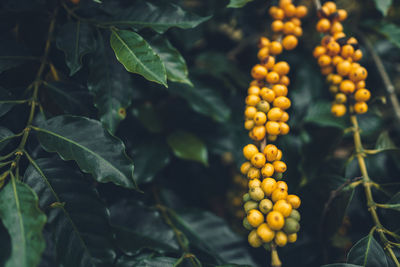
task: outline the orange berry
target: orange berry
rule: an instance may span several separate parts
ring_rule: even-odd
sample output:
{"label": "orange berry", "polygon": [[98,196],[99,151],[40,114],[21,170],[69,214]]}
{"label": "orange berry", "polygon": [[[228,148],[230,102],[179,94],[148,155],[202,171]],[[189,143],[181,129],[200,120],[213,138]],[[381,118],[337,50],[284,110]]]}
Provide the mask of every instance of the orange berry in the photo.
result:
{"label": "orange berry", "polygon": [[292,21],[288,21],[283,24],[283,30],[284,34],[292,34],[294,31],[296,26]]}
{"label": "orange berry", "polygon": [[282,116],[280,120],[280,122],[287,122],[289,119],[289,114],[287,112],[283,112]]}
{"label": "orange berry", "polygon": [[282,199],[286,199],[288,194],[286,190],[278,189],[278,188],[274,190],[271,195],[271,199],[273,202],[277,202],[277,201]]}
{"label": "orange berry", "polygon": [[283,122],[279,122],[280,128],[280,133],[281,135],[285,135],[289,133],[290,129],[289,125],[287,123]]}
{"label": "orange berry", "polygon": [[354,49],[352,45],[346,44],[348,45],[344,45],[341,50],[341,55],[343,58],[347,58],[351,57],[354,53]]}
{"label": "orange berry", "polygon": [[352,81],[357,82],[366,79],[368,74],[367,70],[363,67],[359,67],[357,68],[353,68],[350,72],[349,77]]}
{"label": "orange berry", "polygon": [[284,224],[284,217],[280,212],[276,211],[272,211],[268,213],[266,220],[268,225],[270,229],[275,230],[279,230],[283,228]]}
{"label": "orange berry", "polygon": [[350,61],[346,60],[344,60],[337,64],[336,69],[337,73],[342,76],[345,76],[349,74],[351,69],[351,65]]}
{"label": "orange berry", "polygon": [[360,89],[365,88],[366,84],[364,80],[357,82],[356,87],[358,89]]}
{"label": "orange berry", "polygon": [[255,126],[252,130],[253,135],[254,139],[254,140],[259,141],[263,140],[266,134],[266,127],[262,126]]}
{"label": "orange berry", "polygon": [[254,125],[255,127],[255,123],[254,121],[250,119],[251,120],[246,120],[244,123],[244,127],[246,130],[250,130],[253,129]]}
{"label": "orange berry", "polygon": [[287,17],[291,17],[295,16],[296,12],[296,7],[292,4],[287,4],[289,5],[285,5],[283,9],[285,13],[286,18]]}
{"label": "orange berry", "polygon": [[337,74],[333,74],[331,79],[331,83],[335,85],[336,85],[340,84],[343,79],[342,76],[341,76]]}
{"label": "orange berry", "polygon": [[290,80],[288,76],[284,75],[282,75],[280,80],[279,83],[285,86],[289,86],[290,82]]}
{"label": "orange berry", "polygon": [[277,32],[279,32],[283,30],[284,26],[283,22],[280,20],[275,20],[271,23],[271,27],[272,31]]}
{"label": "orange berry", "polygon": [[332,73],[334,69],[332,66],[325,66],[321,68],[321,73],[324,75],[328,75]]}
{"label": "orange berry", "polygon": [[281,61],[277,63],[273,66],[273,71],[278,73],[280,75],[285,75],[289,73],[290,69],[290,67],[288,63],[284,61]]}
{"label": "orange berry", "polygon": [[278,231],[275,236],[274,241],[279,247],[283,247],[287,244],[288,240],[287,234],[282,231]]}
{"label": "orange berry", "polygon": [[257,111],[257,109],[253,106],[249,106],[247,107],[246,108],[244,114],[246,118],[251,119],[253,119]]}
{"label": "orange berry", "polygon": [[346,111],[346,106],[342,104],[336,104],[332,105],[331,109],[331,113],[335,116],[337,117],[341,117],[341,116],[345,115]]}
{"label": "orange berry", "polygon": [[264,217],[262,213],[258,210],[254,209],[248,212],[247,219],[249,223],[252,227],[258,227],[264,221]]}
{"label": "orange berry", "polygon": [[257,147],[253,144],[249,144],[245,146],[244,145],[243,152],[243,156],[247,159],[249,160],[253,158],[252,157],[258,153],[259,153],[259,151]]}
{"label": "orange berry", "polygon": [[261,175],[261,174],[260,170],[254,167],[250,167],[247,173],[247,177],[250,179],[259,179]]}
{"label": "orange berry", "polygon": [[267,223],[262,223],[257,229],[257,234],[263,241],[267,243],[273,240],[275,236],[275,232],[269,227],[268,227]]}
{"label": "orange berry", "polygon": [[327,55],[322,55],[318,58],[318,62],[319,66],[323,67],[328,66],[331,64],[331,58]]}
{"label": "orange berry", "polygon": [[322,46],[316,46],[313,51],[313,56],[316,58],[318,58],[326,53],[326,48]]}
{"label": "orange berry", "polygon": [[324,3],[324,7],[327,7],[330,13],[331,14],[335,12],[336,12],[336,4],[334,2],[330,1]]}
{"label": "orange berry", "polygon": [[278,149],[278,154],[277,152],[276,160],[281,160],[282,158],[282,151]]}
{"label": "orange berry", "polygon": [[336,32],[337,33],[343,32],[343,27],[341,23],[337,21],[333,22],[331,25],[330,32],[333,36]]}
{"label": "orange berry", "polygon": [[336,93],[335,99],[336,103],[341,104],[346,103],[347,99],[346,95],[342,93],[338,93],[337,95]]}
{"label": "orange berry", "polygon": [[340,91],[346,94],[350,94],[354,92],[355,90],[355,86],[354,82],[353,82],[349,80],[343,80],[340,84],[340,88],[339,86]]}
{"label": "orange berry", "polygon": [[286,86],[281,84],[277,84],[273,86],[272,89],[274,91],[275,95],[275,97],[284,96],[286,96],[288,92],[288,90]]}
{"label": "orange berry", "polygon": [[287,168],[286,164],[282,161],[275,161],[274,160],[273,165],[275,172],[280,173],[286,172]]}
{"label": "orange berry", "polygon": [[329,42],[326,47],[327,49],[327,51],[328,55],[332,57],[338,55],[340,51],[341,47],[340,46],[337,42],[333,41],[331,42]]}
{"label": "orange berry", "polygon": [[367,89],[361,89],[357,90],[354,96],[356,101],[361,102],[365,102],[369,100],[371,95],[369,90]]}
{"label": "orange berry", "polygon": [[252,156],[251,161],[252,165],[257,168],[261,168],[265,165],[266,161],[266,158],[264,154],[260,153],[256,153],[256,154]]}
{"label": "orange berry", "polygon": [[280,96],[274,99],[273,104],[275,107],[281,108],[279,109],[285,110],[291,107],[291,102],[288,97],[282,96]]}
{"label": "orange berry", "polygon": [[255,229],[251,231],[248,236],[248,241],[251,246],[255,248],[261,247],[263,243],[262,239],[257,235],[257,233]]}
{"label": "orange berry", "polygon": [[246,105],[250,106],[254,106],[261,100],[259,96],[255,95],[248,95],[245,100]]}
{"label": "orange berry", "polygon": [[280,42],[274,41],[272,42],[271,42],[269,46],[270,52],[273,55],[277,55],[281,53],[282,53],[282,44]]}
{"label": "orange berry", "polygon": [[301,20],[300,19],[295,17],[296,18],[292,18],[290,21],[296,26],[301,26]]}
{"label": "orange berry", "polygon": [[253,119],[256,125],[262,125],[266,123],[267,117],[265,113],[263,112],[257,112],[254,117]]}
{"label": "orange berry", "polygon": [[342,63],[343,59],[341,56],[334,56],[332,59],[332,65],[337,66],[341,61]]}
{"label": "orange berry", "polygon": [[258,48],[260,48],[260,49],[264,47],[267,47],[270,43],[269,39],[265,37],[260,37],[259,41],[258,42]]}
{"label": "orange berry", "polygon": [[264,192],[264,193],[266,196],[270,196],[275,189],[277,188],[276,185],[276,180],[268,177],[264,179],[261,184],[261,187]]}
{"label": "orange berry", "polygon": [[362,59],[363,54],[361,50],[360,49],[356,49],[358,50],[355,50],[353,55],[352,56],[353,61],[358,61]]}
{"label": "orange berry", "polygon": [[274,71],[272,71],[268,73],[266,77],[267,82],[271,84],[275,84],[275,83],[279,82],[279,80],[280,78],[278,73]]}
{"label": "orange berry", "polygon": [[347,11],[343,9],[339,9],[338,11],[337,9],[338,16],[338,20],[340,21],[344,21],[347,17]]}
{"label": "orange berry", "polygon": [[301,202],[300,198],[296,195],[290,194],[292,195],[288,195],[286,201],[287,199],[287,202],[291,204],[294,209],[298,209],[300,207],[301,203]]}
{"label": "orange berry", "polygon": [[296,9],[296,15],[294,15],[298,18],[302,18],[306,16],[307,14],[307,7],[300,5],[301,6],[297,6]]}
{"label": "orange berry", "polygon": [[271,70],[275,64],[275,57],[271,56],[266,57],[264,60],[262,60],[261,64],[269,70]]}
{"label": "orange berry", "polygon": [[268,121],[266,124],[266,132],[270,135],[279,135],[280,133],[280,124],[278,122],[272,121]]}
{"label": "orange berry", "polygon": [[268,113],[267,114],[268,120],[273,121],[279,121],[283,114],[283,112],[279,107],[275,107],[271,109],[270,109]]}
{"label": "orange berry", "polygon": [[268,47],[264,47],[262,48],[258,51],[257,58],[261,61],[262,61],[269,56],[269,49]]}
{"label": "orange berry", "polygon": [[288,217],[292,211],[293,208],[291,204],[285,200],[283,199],[281,200],[279,200],[274,204],[273,209],[275,211],[277,211],[281,213],[284,217]]}
{"label": "orange berry", "polygon": [[278,152],[278,148],[274,145],[273,144],[269,144],[264,148],[263,152],[267,159],[267,161],[272,162],[275,160]]}
{"label": "orange berry", "polygon": [[358,114],[362,114],[367,112],[368,110],[368,104],[367,106],[366,102],[356,102],[356,104],[354,106],[354,111]]}
{"label": "orange berry", "polygon": [[297,26],[294,30],[293,34],[297,37],[299,37],[303,35],[303,31],[301,27],[299,26]]}
{"label": "orange berry", "polygon": [[316,26],[317,31],[320,32],[325,33],[325,32],[329,31],[329,30],[331,26],[331,24],[329,20],[325,18],[323,18],[319,20]]}
{"label": "orange berry", "polygon": [[240,170],[243,175],[247,175],[247,174],[251,167],[252,167],[250,162],[248,161],[246,162],[245,162],[241,165]]}
{"label": "orange berry", "polygon": [[295,48],[297,46],[298,42],[298,40],[296,36],[292,35],[288,35],[283,38],[282,43],[283,47],[287,50],[291,50]]}
{"label": "orange berry", "polygon": [[275,92],[272,90],[266,87],[263,87],[260,92],[260,97],[261,95],[262,99],[270,103],[272,103],[275,98]]}
{"label": "orange berry", "polygon": [[277,188],[287,191],[288,191],[288,186],[286,182],[282,181],[278,181],[277,184]]}
{"label": "orange berry", "polygon": [[274,172],[274,168],[272,164],[270,163],[266,163],[262,169],[261,170],[261,175],[264,177],[270,177],[272,176]]}
{"label": "orange berry", "polygon": [[283,20],[285,17],[285,12],[280,8],[275,8],[271,13],[271,8],[270,10],[270,14],[273,19],[278,20]]}
{"label": "orange berry", "polygon": [[259,64],[258,64],[254,66],[251,71],[251,74],[253,78],[259,80],[264,79],[267,74],[267,69],[263,66]]}
{"label": "orange berry", "polygon": [[261,187],[261,181],[258,179],[253,179],[249,181],[248,184],[249,189],[259,187]]}

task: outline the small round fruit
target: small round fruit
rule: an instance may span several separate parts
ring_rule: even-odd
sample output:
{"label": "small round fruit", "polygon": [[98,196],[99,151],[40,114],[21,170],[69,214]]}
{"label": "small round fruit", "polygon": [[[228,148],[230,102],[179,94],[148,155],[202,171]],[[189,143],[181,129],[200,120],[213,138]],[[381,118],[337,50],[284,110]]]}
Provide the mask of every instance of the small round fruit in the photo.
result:
{"label": "small round fruit", "polygon": [[278,153],[278,149],[275,145],[271,144],[269,144],[264,148],[263,152],[266,157],[267,161],[271,162],[275,161],[276,158]]}
{"label": "small round fruit", "polygon": [[357,67],[359,68],[355,68],[350,71],[349,77],[352,81],[357,82],[363,80],[365,80],[367,78],[368,74],[367,70],[363,67]]}
{"label": "small round fruit", "polygon": [[325,18],[323,18],[319,20],[316,26],[317,31],[320,32],[324,32],[322,33],[329,31],[329,30],[331,26],[331,24],[329,20]]}
{"label": "small round fruit", "polygon": [[273,84],[278,83],[280,79],[280,77],[278,73],[274,71],[269,72],[266,76],[266,79],[268,83]]}
{"label": "small round fruit", "polygon": [[247,93],[248,91],[249,96],[250,94],[259,95],[260,89],[261,91],[260,87],[252,85],[252,86],[249,87]]}
{"label": "small round fruit", "polygon": [[290,218],[286,218],[284,225],[283,230],[285,233],[290,234],[297,233],[300,229],[300,224],[295,219],[288,217]]}
{"label": "small round fruit", "polygon": [[244,127],[245,129],[250,131],[251,130],[254,128],[255,124],[254,120],[250,119],[247,119],[244,123]]}
{"label": "small round fruit", "polygon": [[296,36],[292,35],[288,35],[284,37],[282,41],[282,46],[287,50],[292,50],[297,46],[298,42],[298,40]]}
{"label": "small round fruit", "polygon": [[249,223],[246,217],[243,219],[242,225],[243,223],[244,228],[248,230],[252,230],[253,228]]}
{"label": "small round fruit", "polygon": [[254,167],[250,167],[249,172],[248,170],[247,177],[250,179],[258,179],[260,178],[261,174],[259,169]]}
{"label": "small round fruit", "polygon": [[263,66],[259,64],[257,64],[252,68],[251,73],[252,77],[257,80],[260,80],[265,78],[267,74],[267,69]]}
{"label": "small round fruit", "polygon": [[245,193],[242,198],[243,198],[243,202],[246,202],[251,200],[250,195],[247,193]]}
{"label": "small round fruit", "polygon": [[345,93],[346,94],[350,94],[354,92],[355,90],[355,85],[353,81],[347,80],[343,80],[340,84],[339,88],[341,92]]}
{"label": "small round fruit", "polygon": [[257,112],[254,117],[253,119],[256,125],[261,125],[265,124],[265,123],[267,119],[267,117],[265,113],[263,112]]}
{"label": "small round fruit", "polygon": [[261,212],[265,214],[266,214],[270,211],[272,210],[273,206],[273,204],[271,200],[267,199],[262,199],[264,200],[261,200],[258,207]]}
{"label": "small round fruit", "polygon": [[276,211],[272,211],[268,213],[266,219],[268,226],[273,230],[277,230],[275,231],[282,229],[285,223],[285,221],[284,217],[280,212]]}
{"label": "small round fruit", "polygon": [[275,107],[281,108],[279,109],[285,110],[291,107],[291,102],[288,97],[282,96],[280,96],[274,99],[273,104]]}
{"label": "small round fruit", "polygon": [[326,53],[326,48],[323,46],[316,46],[313,51],[313,56],[316,58],[318,58]]}
{"label": "small round fruit", "polygon": [[279,148],[278,150],[278,154],[277,152],[276,160],[278,160],[278,161],[282,159],[283,154],[281,150]]}
{"label": "small round fruit", "polygon": [[271,42],[269,46],[270,52],[270,54],[274,55],[278,55],[278,54],[282,53],[283,47],[282,49],[282,45],[281,43],[277,41],[272,41],[274,42]]}
{"label": "small round fruit", "polygon": [[365,102],[369,100],[371,95],[369,90],[364,88],[365,89],[361,89],[357,90],[354,96],[356,101],[363,102]]}
{"label": "small round fruit", "polygon": [[287,165],[282,161],[275,161],[274,160],[273,165],[275,172],[280,173],[282,173],[286,171],[287,169]]}
{"label": "small round fruit", "polygon": [[260,187],[261,185],[261,181],[258,179],[253,179],[248,182],[248,186],[250,189],[253,188]]}
{"label": "small round fruit", "polygon": [[279,189],[275,189],[272,193],[271,195],[271,199],[274,203],[282,199],[286,199],[288,194],[286,190]]}
{"label": "small round fruit", "polygon": [[273,209],[275,211],[277,211],[281,213],[284,217],[288,217],[290,214],[293,208],[292,209],[292,205],[285,200],[281,199],[283,200],[279,200],[274,204]]}
{"label": "small round fruit", "polygon": [[[270,163],[266,163],[261,170],[261,173],[263,177],[271,177],[274,173],[274,168],[272,164]],[[265,180],[264,178],[263,183]]]}
{"label": "small round fruit", "polygon": [[251,231],[248,236],[248,241],[251,246],[255,248],[261,247],[263,243],[262,239],[257,235],[257,233],[255,229]]}
{"label": "small round fruit", "polygon": [[254,137],[254,140],[259,141],[263,140],[266,134],[266,127],[262,126],[256,126],[252,129],[252,133]]}
{"label": "small round fruit", "polygon": [[272,70],[275,72],[277,72],[280,76],[283,75],[287,75],[289,73],[290,69],[290,67],[288,63],[284,61],[280,61],[274,65]]}
{"label": "small round fruit", "polygon": [[300,207],[301,203],[301,202],[300,198],[296,195],[290,194],[292,195],[288,195],[286,199],[288,203],[290,203],[294,209],[296,209]]}
{"label": "small round fruit", "polygon": [[277,84],[273,86],[272,89],[274,91],[275,95],[275,97],[284,96],[285,96],[289,93],[288,92],[287,86],[286,86],[282,84]]}
{"label": "small round fruit", "polygon": [[270,135],[279,135],[280,133],[280,124],[278,122],[272,121],[268,121],[266,124],[266,132]]}
{"label": "small round fruit", "polygon": [[288,191],[288,186],[286,182],[282,181],[278,181],[277,184],[277,188],[287,191]]}
{"label": "small round fruit", "polygon": [[287,122],[289,119],[289,114],[287,112],[283,112],[282,116],[280,120],[280,122]]}
{"label": "small round fruit", "polygon": [[275,190],[277,188],[276,181],[275,179],[271,178],[266,178],[262,181],[261,186],[261,187],[266,196],[270,196]]}
{"label": "small round fruit", "polygon": [[251,160],[254,155],[258,153],[259,153],[259,151],[257,147],[253,144],[250,144],[246,145],[243,149],[243,154],[246,159]]}
{"label": "small round fruit", "polygon": [[267,113],[270,109],[270,105],[267,101],[263,100],[261,100],[256,106],[257,110],[262,111],[260,112]]}
{"label": "small round fruit", "polygon": [[259,101],[260,103],[260,99],[261,100],[259,96],[255,95],[248,95],[245,100],[246,105],[251,106],[256,106]]}
{"label": "small round fruit", "polygon": [[281,135],[285,135],[289,133],[290,129],[289,125],[287,123],[281,122],[279,123],[280,127],[280,133]]}
{"label": "small round fruit", "polygon": [[346,95],[342,93],[338,93],[337,95],[336,93],[335,99],[336,103],[341,104],[342,104],[346,103],[347,99],[347,96]]}
{"label": "small round fruit", "polygon": [[280,247],[284,247],[287,243],[288,239],[287,241],[287,235],[282,231],[278,231],[275,236],[275,239],[274,240],[276,244]]}
{"label": "small round fruit", "polygon": [[300,221],[301,217],[300,213],[295,209],[294,208],[288,218],[291,218],[297,221]]}
{"label": "small round fruit", "polygon": [[358,114],[363,114],[367,112],[368,110],[368,104],[367,106],[366,102],[356,102],[356,104],[354,106],[354,111]]}
{"label": "small round fruit", "polygon": [[260,97],[261,95],[262,99],[270,103],[272,103],[276,96],[275,92],[273,90],[266,87],[262,88],[260,92]]}
{"label": "small round fruit", "polygon": [[252,166],[250,162],[248,161],[246,162],[245,162],[241,165],[240,170],[243,175],[246,175]]}
{"label": "small round fruit", "polygon": [[334,116],[339,117],[340,117],[346,114],[346,106],[342,104],[333,104],[331,108],[331,112]]}
{"label": "small round fruit", "polygon": [[249,194],[252,199],[256,201],[259,201],[263,199],[265,195],[263,191],[260,187],[255,187],[257,188],[250,188],[249,190]]}
{"label": "small round fruit", "polygon": [[[264,215],[258,210],[256,209],[252,209],[254,210],[250,210],[247,215],[247,219],[249,223],[252,227],[258,227],[262,222],[263,224],[264,219]],[[282,217],[283,219],[283,216]]]}
{"label": "small round fruit", "polygon": [[244,116],[245,114],[245,118],[249,119],[253,119],[256,113],[257,113],[257,109],[253,106],[247,106],[245,109]]}
{"label": "small round fruit", "polygon": [[255,211],[258,207],[258,202],[257,202],[250,200],[251,201],[247,201],[244,205],[245,206],[243,206],[246,213],[250,212],[249,211],[254,209]]}
{"label": "small round fruit", "polygon": [[336,65],[336,70],[339,75],[344,76],[348,75],[349,74],[351,69],[351,65],[350,61],[346,60],[344,60],[342,61]]}
{"label": "small round fruit", "polygon": [[275,236],[275,232],[270,228],[268,227],[267,223],[262,223],[257,229],[257,235],[261,238],[263,242],[267,243],[273,240]]}
{"label": "small round fruit", "polygon": [[251,161],[252,165],[257,168],[261,168],[265,165],[266,161],[266,158],[264,154],[262,153],[257,153],[252,156]]}
{"label": "small round fruit", "polygon": [[287,239],[289,243],[293,243],[297,241],[297,233],[294,233],[289,235],[288,234]]}

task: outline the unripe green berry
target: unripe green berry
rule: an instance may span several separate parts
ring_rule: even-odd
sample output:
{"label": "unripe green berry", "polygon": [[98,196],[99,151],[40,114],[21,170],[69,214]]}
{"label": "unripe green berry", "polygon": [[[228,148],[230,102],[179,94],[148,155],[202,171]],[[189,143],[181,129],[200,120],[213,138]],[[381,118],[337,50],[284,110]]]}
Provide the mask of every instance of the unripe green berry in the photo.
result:
{"label": "unripe green berry", "polygon": [[247,202],[244,205],[244,209],[246,213],[251,210],[253,209],[257,209],[258,207],[258,203],[254,201],[251,200]]}
{"label": "unripe green berry", "polygon": [[287,218],[285,221],[285,226],[284,224],[283,230],[285,233],[290,234],[297,233],[300,229],[300,227],[299,222],[292,218]]}

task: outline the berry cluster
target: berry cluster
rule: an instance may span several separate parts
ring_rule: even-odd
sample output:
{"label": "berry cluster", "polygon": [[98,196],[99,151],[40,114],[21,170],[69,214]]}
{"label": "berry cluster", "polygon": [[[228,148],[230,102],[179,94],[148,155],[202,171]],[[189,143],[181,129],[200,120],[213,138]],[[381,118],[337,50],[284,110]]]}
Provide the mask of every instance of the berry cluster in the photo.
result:
{"label": "berry cluster", "polygon": [[286,165],[282,160],[282,151],[272,144],[267,144],[261,154],[257,147],[252,144],[244,146],[243,153],[245,158],[249,160],[241,165],[241,172],[249,178],[249,192],[243,196],[244,205],[244,209],[247,215],[243,221],[243,226],[247,229],[251,231],[248,237],[249,244],[254,247],[259,247],[265,243],[269,246],[269,242],[274,242],[277,246],[283,247],[289,242],[294,243],[297,239],[297,233],[300,228],[299,222],[300,218],[300,213],[295,209],[299,208],[301,201],[299,197],[295,195],[288,195],[288,187],[285,181],[275,181],[282,178],[282,173],[286,172]]}
{"label": "berry cluster", "polygon": [[353,37],[348,38],[344,32],[341,22],[347,18],[347,12],[342,9],[337,9],[335,2],[327,1],[318,12],[319,20],[316,26],[317,31],[325,34],[319,46],[315,47],[313,53],[314,57],[318,59],[318,63],[321,68],[322,74],[327,76],[326,80],[330,85],[330,91],[335,97],[331,110],[334,115],[339,117],[345,115],[348,107],[350,111],[359,114],[367,113],[368,107],[367,102],[370,98],[370,91],[365,88],[365,80],[368,74],[366,69],[356,62],[362,58],[362,52],[359,48],[357,39]]}

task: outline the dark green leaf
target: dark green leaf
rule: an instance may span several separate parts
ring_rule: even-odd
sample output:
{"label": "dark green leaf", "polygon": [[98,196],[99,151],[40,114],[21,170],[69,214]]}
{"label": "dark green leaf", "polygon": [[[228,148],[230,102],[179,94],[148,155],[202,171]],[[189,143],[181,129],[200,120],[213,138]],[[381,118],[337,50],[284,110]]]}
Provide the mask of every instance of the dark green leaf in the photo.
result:
{"label": "dark green leaf", "polygon": [[0,126],[0,150],[2,150],[9,142],[12,137],[14,137],[13,131],[12,133],[9,129]]}
{"label": "dark green leaf", "polygon": [[56,152],[65,160],[75,160],[83,172],[90,173],[99,183],[112,182],[117,185],[129,188],[137,188],[133,176],[133,162],[126,156],[124,144],[102,127],[101,123],[95,120],[82,117],[70,116],[58,116],[44,122],[41,122],[39,126],[33,128],[37,133],[40,143],[45,150],[52,152]]}
{"label": "dark green leaf", "polygon": [[374,0],[376,6],[379,11],[385,16],[387,15],[388,10],[392,4],[392,0]]}
{"label": "dark green leaf", "polygon": [[377,23],[378,25],[374,27],[377,31],[383,35],[390,41],[395,45],[400,48],[400,27],[397,26],[397,25],[390,23]]}
{"label": "dark green leaf", "polygon": [[252,0],[230,0],[230,2],[227,7],[232,8],[240,8],[244,6],[249,2],[254,1]]}
{"label": "dark green leaf", "polygon": [[[55,245],[56,257],[64,266],[71,267],[110,266],[115,258],[115,253],[113,249],[112,242],[111,229],[108,223],[108,212],[104,205],[100,200],[97,191],[90,185],[90,181],[84,178],[82,174],[55,156],[54,158],[44,158],[33,161],[26,171],[24,177],[25,182],[31,186],[37,193],[40,199],[40,206],[43,210],[47,210],[49,219],[48,225],[53,232]],[[56,206],[54,203],[60,203]]]}
{"label": "dark green leaf", "polygon": [[64,112],[68,114],[81,115],[85,114],[89,115],[91,111],[92,105],[92,97],[87,89],[77,84],[64,82],[53,82],[44,84],[58,105]]}
{"label": "dark green leaf", "polygon": [[35,60],[35,58],[29,56],[29,55],[24,47],[14,41],[1,40],[0,43],[0,74],[4,71],[11,69],[18,66],[22,64],[28,60]]}
{"label": "dark green leaf", "polygon": [[192,84],[188,77],[188,71],[185,60],[176,48],[172,46],[168,39],[162,36],[158,36],[151,40],[150,43],[153,49],[159,56],[163,62],[165,66],[168,80],[175,82],[185,83],[192,86]]}
{"label": "dark green leaf", "polygon": [[341,129],[345,129],[348,125],[346,121],[345,117],[338,118],[332,115],[330,111],[331,107],[331,103],[326,101],[320,101],[312,104],[308,110],[308,112],[305,118],[304,119],[305,122],[312,123],[321,126],[327,126],[336,127]]}
{"label": "dark green leaf", "polygon": [[70,22],[62,26],[60,30],[57,35],[56,44],[58,48],[64,51],[65,55],[66,63],[70,70],[70,76],[74,75],[78,71],[82,68],[82,60],[83,56],[89,53],[94,51],[95,47],[95,40],[93,32],[91,26],[85,23],[81,23],[79,20],[76,22]]}
{"label": "dark green leaf", "polygon": [[[0,87],[0,117],[4,115],[11,110],[11,108],[16,104],[12,103],[7,103],[7,101],[12,99],[12,97],[11,93],[4,89]],[[4,101],[2,104],[1,101]]]}
{"label": "dark green leaf", "polygon": [[134,177],[138,184],[149,182],[153,180],[154,176],[168,164],[170,160],[170,155],[168,147],[164,140],[156,139],[152,138],[151,140],[143,140],[139,143],[135,145],[133,150],[131,151],[132,157],[135,163],[135,168]]}
{"label": "dark green leaf", "polygon": [[115,19],[106,24],[119,25],[128,25],[138,29],[147,27],[151,28],[157,32],[162,33],[172,27],[178,27],[184,29],[193,28],[211,17],[200,17],[194,14],[185,11],[180,7],[171,3],[158,5],[148,2],[140,1],[135,4],[127,8],[115,16]]}
{"label": "dark green leaf", "polygon": [[222,98],[218,92],[214,90],[195,84],[195,87],[179,84],[174,84],[168,89],[172,94],[178,95],[187,100],[190,107],[195,111],[199,113],[204,115],[209,116],[218,122],[226,122],[230,117],[231,112],[228,106],[224,102]]}
{"label": "dark green leaf", "polygon": [[399,150],[391,139],[388,132],[386,131],[385,131],[380,134],[376,143],[375,149],[380,151],[393,150]]}
{"label": "dark green leaf", "polygon": [[132,112],[134,116],[136,116],[149,132],[154,133],[158,133],[162,132],[163,128],[163,124],[159,114],[155,109],[151,103],[144,103],[144,104],[140,106],[137,108],[132,109]]}
{"label": "dark green leaf", "polygon": [[130,74],[125,71],[112,54],[112,50],[108,46],[106,47],[100,35],[101,40],[99,42],[98,48],[92,59],[90,66],[90,75],[88,81],[88,88],[95,96],[95,105],[99,111],[100,120],[107,129],[113,133],[116,131],[118,124],[126,117],[126,109],[130,106],[133,93]]}
{"label": "dark green leaf", "polygon": [[119,202],[110,208],[111,223],[114,229],[119,247],[128,255],[134,255],[146,248],[160,253],[167,252],[173,252],[177,253],[180,249],[173,231],[169,226],[165,224],[161,215],[158,211],[150,209],[144,206],[124,201],[125,202]]}
{"label": "dark green leaf", "polygon": [[45,248],[45,242],[42,234],[42,230],[46,222],[46,217],[42,211],[38,208],[38,198],[29,186],[18,181],[13,177],[10,182],[0,191],[0,217],[4,225],[7,229],[11,237],[12,249],[10,257],[6,262],[5,267],[34,267],[38,265],[40,261],[41,255]]}
{"label": "dark green leaf", "polygon": [[113,30],[111,36],[110,42],[112,47],[119,62],[123,64],[127,71],[140,74],[148,80],[159,83],[167,87],[167,77],[165,67],[159,56],[154,51],[146,41],[138,34],[134,32],[125,30]]}
{"label": "dark green leaf", "polygon": [[372,234],[368,235],[360,240],[353,246],[349,252],[347,261],[348,263],[357,264],[366,267],[387,267],[388,265],[385,253],[383,249],[380,245],[374,238]]}
{"label": "dark green leaf", "polygon": [[167,142],[173,151],[176,156],[183,159],[196,161],[201,163],[207,166],[208,164],[208,154],[207,149],[204,143],[199,138],[192,134],[187,132],[181,131],[177,131],[170,134],[167,138]]}

